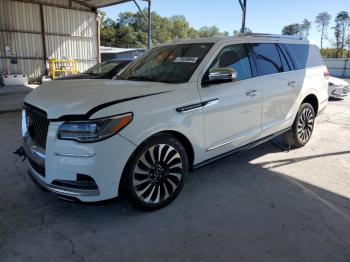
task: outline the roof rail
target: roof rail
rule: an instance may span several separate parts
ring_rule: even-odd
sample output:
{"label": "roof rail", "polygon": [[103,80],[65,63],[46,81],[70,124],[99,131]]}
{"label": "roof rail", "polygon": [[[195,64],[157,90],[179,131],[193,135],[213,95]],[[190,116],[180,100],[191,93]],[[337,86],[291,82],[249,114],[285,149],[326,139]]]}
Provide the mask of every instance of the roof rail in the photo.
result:
{"label": "roof rail", "polygon": [[279,38],[296,39],[301,40],[305,40],[307,39],[303,36],[293,35],[282,35],[276,34],[258,33],[252,33],[246,32],[248,33],[242,33],[241,36],[247,36],[264,37]]}

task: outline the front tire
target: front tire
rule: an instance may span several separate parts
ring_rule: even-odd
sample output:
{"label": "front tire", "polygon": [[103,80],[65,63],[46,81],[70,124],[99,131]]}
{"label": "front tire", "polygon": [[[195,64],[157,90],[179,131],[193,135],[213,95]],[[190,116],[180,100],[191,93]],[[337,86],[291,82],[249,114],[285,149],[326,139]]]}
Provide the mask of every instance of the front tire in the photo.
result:
{"label": "front tire", "polygon": [[314,109],[312,105],[308,103],[303,103],[300,107],[297,114],[291,130],[287,132],[287,133],[283,135],[284,139],[291,147],[298,148],[302,147],[307,144],[311,137],[314,127],[315,117],[315,113]]}
{"label": "front tire", "polygon": [[185,149],[179,141],[169,134],[158,134],[147,140],[139,146],[128,161],[125,171],[125,188],[126,197],[133,206],[142,210],[149,211],[155,210],[164,207],[173,201],[178,195],[183,188],[185,177],[188,171],[188,157]]}

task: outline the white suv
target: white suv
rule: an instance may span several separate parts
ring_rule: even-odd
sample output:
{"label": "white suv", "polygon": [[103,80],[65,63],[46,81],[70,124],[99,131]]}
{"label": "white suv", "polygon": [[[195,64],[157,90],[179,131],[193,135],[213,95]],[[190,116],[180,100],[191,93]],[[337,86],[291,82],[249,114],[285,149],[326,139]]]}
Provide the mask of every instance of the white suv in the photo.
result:
{"label": "white suv", "polygon": [[292,147],[301,147],[308,142],[312,134],[315,116],[326,107],[328,96],[328,73],[317,48],[301,38],[259,34],[237,37],[181,41],[154,47],[112,79],[52,81],[31,92],[25,99],[23,114],[23,126],[24,148],[31,176],[38,184],[64,198],[75,199],[88,202],[113,198],[123,192],[134,206],[147,210],[152,210],[163,207],[172,201],[182,189],[187,172],[242,149],[246,149],[282,134]]}

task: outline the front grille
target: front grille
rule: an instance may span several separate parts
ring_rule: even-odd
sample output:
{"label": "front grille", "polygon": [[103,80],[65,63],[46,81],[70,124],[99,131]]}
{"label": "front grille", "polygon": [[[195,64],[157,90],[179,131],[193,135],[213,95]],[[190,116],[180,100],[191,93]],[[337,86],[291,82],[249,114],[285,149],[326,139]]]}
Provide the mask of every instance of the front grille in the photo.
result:
{"label": "front grille", "polygon": [[41,147],[45,149],[46,147],[47,134],[48,132],[49,121],[47,118],[47,114],[43,111],[27,104],[24,107],[26,114],[26,119],[29,136],[30,136],[34,143]]}

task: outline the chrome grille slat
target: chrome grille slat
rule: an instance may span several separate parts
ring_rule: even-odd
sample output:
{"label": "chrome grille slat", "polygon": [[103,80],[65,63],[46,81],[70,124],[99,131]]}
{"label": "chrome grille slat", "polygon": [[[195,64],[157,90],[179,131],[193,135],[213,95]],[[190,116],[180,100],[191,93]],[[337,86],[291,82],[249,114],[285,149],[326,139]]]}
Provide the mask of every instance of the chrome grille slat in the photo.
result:
{"label": "chrome grille slat", "polygon": [[34,142],[39,146],[45,149],[46,148],[46,144],[48,129],[49,123],[46,112],[43,111],[32,106],[26,104],[24,107],[26,114],[29,119],[30,123],[28,128],[29,134],[29,135]]}

